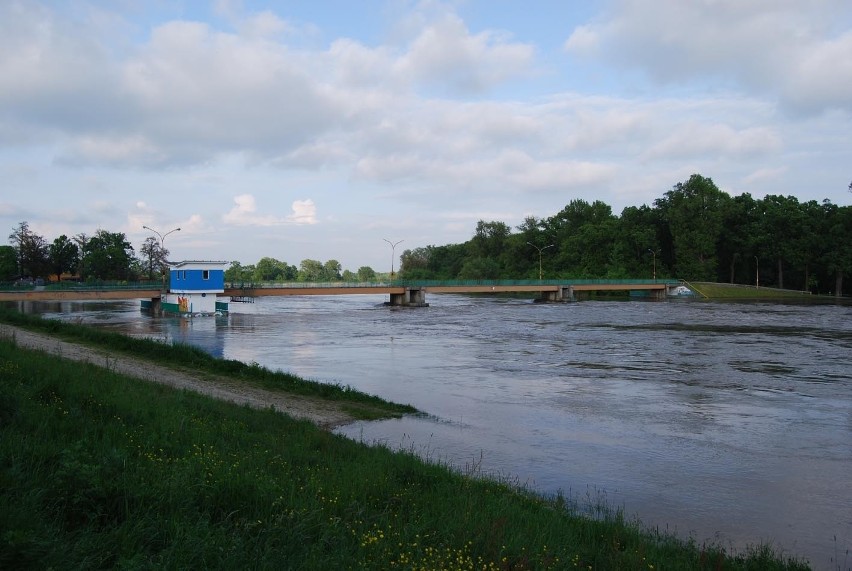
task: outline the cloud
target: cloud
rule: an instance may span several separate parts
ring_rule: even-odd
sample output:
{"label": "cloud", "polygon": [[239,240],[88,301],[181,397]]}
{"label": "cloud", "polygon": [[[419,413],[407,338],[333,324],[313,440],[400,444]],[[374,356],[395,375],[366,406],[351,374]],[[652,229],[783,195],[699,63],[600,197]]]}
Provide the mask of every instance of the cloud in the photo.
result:
{"label": "cloud", "polygon": [[704,0],[685,2],[678,0],[660,0],[650,5],[642,0],[615,0],[605,19],[576,27],[565,43],[565,49],[576,56],[596,56],[621,66],[643,70],[652,80],[665,84],[696,82],[700,85],[709,78],[717,78],[757,93],[775,95],[790,108],[810,112],[837,109],[852,111],[852,32],[848,29],[852,18],[852,4],[844,0],[820,0],[804,3],[793,0],[760,0],[745,2],[738,0]]}
{"label": "cloud", "polygon": [[686,125],[656,143],[643,154],[643,159],[669,159],[708,156],[717,157],[721,155],[736,157],[759,155],[778,152],[782,146],[780,135],[768,128],[749,128],[737,130],[726,124],[705,124],[694,122]]}
{"label": "cloud", "polygon": [[292,203],[292,213],[287,217],[287,221],[299,225],[311,225],[317,223],[316,212],[316,207],[313,200],[308,199],[306,200],[297,200]]}
{"label": "cloud", "polygon": [[408,52],[394,64],[394,71],[411,77],[427,85],[440,86],[463,93],[477,93],[491,88],[509,79],[528,73],[535,52],[531,45],[513,42],[508,35],[490,31],[471,34],[461,19],[453,13],[445,13],[442,17],[425,26],[408,47]]}
{"label": "cloud", "polygon": [[292,213],[285,217],[278,217],[271,215],[261,215],[257,213],[257,207],[255,197],[250,194],[245,194],[234,197],[235,206],[221,218],[225,223],[237,226],[259,226],[264,227],[279,226],[288,224],[305,225],[317,224],[316,207],[312,200],[297,200],[292,203]]}

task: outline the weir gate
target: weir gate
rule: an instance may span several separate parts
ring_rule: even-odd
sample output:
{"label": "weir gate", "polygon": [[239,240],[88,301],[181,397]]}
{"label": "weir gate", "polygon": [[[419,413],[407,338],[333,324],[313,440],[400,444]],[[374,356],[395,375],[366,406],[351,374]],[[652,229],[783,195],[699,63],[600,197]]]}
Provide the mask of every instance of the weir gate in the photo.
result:
{"label": "weir gate", "polygon": [[[383,282],[348,283],[335,282],[327,283],[226,283],[224,292],[218,295],[233,302],[252,301],[255,297],[277,296],[386,294],[390,297],[386,305],[398,307],[427,307],[426,293],[459,293],[490,294],[513,293],[536,294],[536,301],[549,302],[567,302],[582,299],[593,292],[623,292],[654,299],[663,299],[683,283],[678,280],[625,280],[499,280]],[[137,284],[59,287],[47,286],[25,289],[16,288],[0,290],[0,301],[60,301],[83,300],[146,299],[159,302],[163,290],[148,284]]]}

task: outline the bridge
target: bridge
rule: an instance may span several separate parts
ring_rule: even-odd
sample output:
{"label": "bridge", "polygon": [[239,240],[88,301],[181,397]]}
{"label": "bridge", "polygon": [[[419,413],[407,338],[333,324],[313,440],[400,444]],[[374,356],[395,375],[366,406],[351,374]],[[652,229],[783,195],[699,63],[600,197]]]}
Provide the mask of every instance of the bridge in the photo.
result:
{"label": "bridge", "polygon": [[[535,294],[538,301],[554,302],[573,301],[595,292],[644,292],[653,299],[664,299],[672,289],[681,285],[680,280],[607,280],[488,280],[371,282],[353,283],[340,282],[320,283],[226,283],[224,293],[218,295],[229,300],[249,300],[257,297],[274,296],[294,296],[383,294],[390,296],[387,305],[405,307],[426,307],[426,293],[472,293],[481,294],[522,293]],[[139,299],[158,300],[163,292],[159,285],[142,284],[106,284],[91,286],[79,284],[61,284],[30,288],[0,288],[0,301],[54,301]]]}

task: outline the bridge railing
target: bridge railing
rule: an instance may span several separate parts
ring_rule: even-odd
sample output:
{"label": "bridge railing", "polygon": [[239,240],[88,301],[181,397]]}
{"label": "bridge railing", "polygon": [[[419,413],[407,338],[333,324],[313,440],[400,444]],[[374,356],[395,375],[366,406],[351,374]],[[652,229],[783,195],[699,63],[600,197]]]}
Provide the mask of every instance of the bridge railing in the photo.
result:
{"label": "bridge railing", "polygon": [[225,282],[225,289],[316,288],[375,288],[398,287],[426,288],[430,287],[499,286],[525,286],[548,285],[552,286],[589,285],[647,285],[654,284],[677,285],[681,281],[676,279],[562,279],[551,280],[401,280],[389,280],[370,282]]}
{"label": "bridge railing", "polygon": [[124,281],[100,280],[98,281],[76,282],[71,281],[48,283],[41,285],[37,285],[33,283],[20,284],[16,282],[0,282],[0,291],[12,292],[31,291],[93,291],[109,289],[110,290],[143,290],[158,289],[162,287],[162,283],[158,281],[130,282]]}

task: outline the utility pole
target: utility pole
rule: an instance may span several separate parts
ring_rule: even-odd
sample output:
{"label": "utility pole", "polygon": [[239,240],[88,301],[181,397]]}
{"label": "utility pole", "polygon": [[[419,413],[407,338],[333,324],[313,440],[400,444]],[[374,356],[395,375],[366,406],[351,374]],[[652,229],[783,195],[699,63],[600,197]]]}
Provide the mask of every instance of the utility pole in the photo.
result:
{"label": "utility pole", "polygon": [[[143,229],[146,229],[154,233],[159,237],[161,249],[160,252],[161,256],[165,252],[164,243],[166,237],[170,234],[181,230],[179,227],[171,230],[163,234],[154,229],[147,226],[143,225]],[[166,286],[166,277],[165,264],[166,260],[161,260],[162,287],[165,292]]]}
{"label": "utility pole", "polygon": [[542,254],[543,250],[555,246],[552,244],[542,247],[541,248],[530,242],[526,243],[532,246],[538,251],[539,255],[539,281],[542,281]]}
{"label": "utility pole", "polygon": [[392,249],[391,262],[391,271],[390,278],[392,282],[394,279],[394,269],[395,247],[399,244],[405,240],[400,240],[394,243],[387,239],[382,239],[390,245]]}

